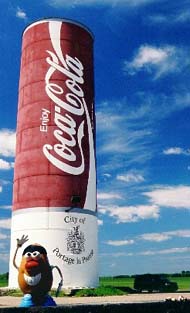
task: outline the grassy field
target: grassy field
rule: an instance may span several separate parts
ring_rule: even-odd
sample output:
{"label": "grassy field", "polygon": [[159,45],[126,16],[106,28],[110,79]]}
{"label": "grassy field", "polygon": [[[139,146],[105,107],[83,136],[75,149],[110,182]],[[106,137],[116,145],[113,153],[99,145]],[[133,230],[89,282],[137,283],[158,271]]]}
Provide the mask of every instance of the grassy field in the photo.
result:
{"label": "grassy field", "polygon": [[6,287],[8,284],[8,276],[5,274],[0,274],[0,287]]}
{"label": "grassy field", "polygon": [[133,288],[134,280],[134,278],[128,277],[121,278],[109,277],[100,277],[100,286],[105,286],[122,287],[126,287]]}
{"label": "grassy field", "polygon": [[0,287],[6,287],[8,284],[8,282],[4,280],[0,280]]}
{"label": "grassy field", "polygon": [[[113,277],[101,277],[100,280],[100,286],[107,286],[122,287],[126,287],[133,288],[134,284],[134,278],[130,277],[117,278]],[[168,278],[169,280],[177,283],[178,285],[178,290],[181,291],[190,291],[190,277],[171,277],[169,276]]]}
{"label": "grassy field", "polygon": [[190,277],[169,277],[169,281],[170,280],[177,283],[178,285],[178,290],[181,291],[190,291]]}
{"label": "grassy field", "polygon": [[[130,277],[117,277],[119,278],[113,277],[101,277],[100,280],[100,287],[96,290],[99,295],[100,295],[105,292],[106,293],[111,294],[115,292],[120,292],[116,290],[114,292],[114,288],[121,287],[126,287],[134,289],[133,288],[134,282],[134,278]],[[168,277],[169,280],[177,283],[178,285],[178,291],[190,291],[190,277]],[[4,287],[8,285],[7,279],[3,277],[0,276],[0,287]],[[88,289],[88,293],[90,292]],[[94,293],[94,292],[95,291],[91,292]]]}

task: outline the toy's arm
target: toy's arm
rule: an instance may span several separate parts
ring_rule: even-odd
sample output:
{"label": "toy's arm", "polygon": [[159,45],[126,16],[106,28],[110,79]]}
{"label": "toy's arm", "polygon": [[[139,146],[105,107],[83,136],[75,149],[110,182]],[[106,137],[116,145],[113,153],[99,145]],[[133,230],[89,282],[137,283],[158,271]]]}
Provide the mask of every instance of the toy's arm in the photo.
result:
{"label": "toy's arm", "polygon": [[56,268],[60,276],[62,281],[63,281],[63,276],[61,271],[58,266],[52,266],[52,269]]}
{"label": "toy's arm", "polygon": [[51,266],[52,270],[55,268],[56,268],[61,278],[61,279],[58,286],[56,293],[56,298],[61,290],[63,283],[63,276],[61,271],[58,266]]}
{"label": "toy's arm", "polygon": [[21,239],[17,239],[17,245],[13,259],[13,263],[14,267],[18,270],[18,267],[16,263],[16,256],[19,248],[22,247],[22,246],[25,242],[29,240],[27,235],[25,236],[26,235],[22,235]]}

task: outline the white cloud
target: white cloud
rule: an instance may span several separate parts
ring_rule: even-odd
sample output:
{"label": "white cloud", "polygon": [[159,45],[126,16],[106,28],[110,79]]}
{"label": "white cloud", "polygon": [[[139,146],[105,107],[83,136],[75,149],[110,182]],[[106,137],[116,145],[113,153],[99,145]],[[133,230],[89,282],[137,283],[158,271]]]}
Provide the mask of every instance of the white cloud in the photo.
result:
{"label": "white cloud", "polygon": [[188,229],[184,229],[186,230],[179,230],[167,232],[166,235],[168,232],[168,235],[175,237],[175,236],[178,237],[186,238],[190,238],[190,230]]}
{"label": "white cloud", "polygon": [[141,251],[136,253],[128,252],[130,253],[125,252],[107,253],[102,253],[101,256],[105,256],[110,257],[108,258],[114,257],[116,258],[121,257],[146,256],[155,256],[159,255],[176,254],[189,253],[190,251],[190,247],[175,247],[173,248],[164,249],[158,250],[159,249],[153,250],[149,250]]}
{"label": "white cloud", "polygon": [[[190,105],[190,95],[186,94],[184,96],[174,95],[170,97],[166,97],[165,95],[159,95],[159,100],[156,95],[139,93],[135,95],[134,103],[129,103],[126,97],[119,101],[118,100],[101,103],[101,111],[97,111],[97,157],[101,156],[101,164],[99,164],[99,168],[104,173],[108,172],[113,174],[113,170],[136,167],[140,164],[144,164],[151,159],[154,154],[155,144],[153,147],[152,143],[155,139],[155,123],[174,112]],[[117,106],[117,115],[115,110]],[[107,158],[103,158],[106,154]]]}
{"label": "white cloud", "polygon": [[102,226],[103,225],[103,221],[99,219],[98,220],[98,226]]}
{"label": "white cloud", "polygon": [[110,207],[104,208],[104,212],[102,211],[103,214],[108,213],[110,217],[112,217],[116,219],[116,223],[124,223],[137,222],[141,220],[152,219],[158,219],[159,217],[159,210],[158,206],[154,205],[140,205],[138,206],[122,206]]}
{"label": "white cloud", "polygon": [[104,205],[98,204],[98,212],[101,214],[107,214],[107,207]]}
{"label": "white cloud", "polygon": [[117,267],[117,263],[113,263],[109,265],[110,268],[114,268]]}
{"label": "white cloud", "polygon": [[[105,1],[97,0],[69,0],[71,1],[63,0],[50,0],[48,1],[49,5],[50,5],[57,8],[60,7],[64,7],[66,8],[71,7],[84,6],[101,5],[107,5],[111,4],[111,5],[117,1],[113,0],[103,0]],[[122,0],[119,1],[122,2]]]}
{"label": "white cloud", "polygon": [[3,205],[5,206],[0,206],[0,209],[11,210],[12,209],[12,205]]}
{"label": "white cloud", "polygon": [[[190,92],[183,92],[183,93],[167,95],[161,94],[157,95],[153,94],[137,93],[130,104],[128,99],[124,98],[119,101],[109,101],[99,104],[100,111],[97,116],[100,117],[100,121],[97,117],[97,150],[98,172],[98,177],[101,188],[99,192],[104,191],[114,193],[127,198],[127,203],[119,201],[109,201],[110,206],[124,204],[128,206],[129,202],[132,198],[137,198],[142,183],[138,184],[137,179],[142,180],[149,176],[150,164],[151,158],[160,153],[160,147],[156,146],[159,141],[158,123],[164,118],[168,118],[172,113],[177,112],[186,108],[190,108]],[[104,197],[102,194],[98,199],[99,204],[105,204],[105,200],[101,201],[102,196],[108,200],[112,197]],[[179,150],[170,150],[170,153],[181,153],[184,151],[180,148]],[[111,173],[111,179],[106,181],[107,176],[104,176],[104,173]],[[124,195],[125,180],[129,188]],[[114,123],[109,123],[111,116],[113,116]],[[166,154],[169,147],[165,146]],[[138,205],[143,203],[134,201]],[[105,206],[101,210],[102,214],[105,208]],[[140,188],[137,192],[134,188]],[[147,201],[148,207],[151,203]],[[138,177],[135,175],[142,175]],[[132,173],[133,175],[127,176]],[[123,183],[121,185],[121,179]]]}
{"label": "white cloud", "polygon": [[161,24],[161,25],[169,22],[167,21],[169,20],[167,15],[158,14],[156,15],[152,15],[147,18],[146,16],[145,20],[147,21],[147,19],[149,23],[154,24]]}
{"label": "white cloud", "polygon": [[[112,124],[112,128],[109,134],[103,134],[108,136],[107,137],[103,143],[105,143],[99,148],[99,153],[105,154],[108,153],[113,153],[128,154],[133,154],[135,150],[141,151],[143,147],[144,142],[151,138],[151,131],[147,129],[139,129],[133,130],[128,128],[124,128],[124,124],[128,122],[126,117],[122,124],[122,122],[119,123],[114,126]],[[138,158],[140,159],[144,155],[142,150],[142,153],[138,153]],[[97,125],[98,132],[100,130]],[[116,166],[116,164],[113,165]]]}
{"label": "white cloud", "polygon": [[14,157],[15,153],[16,139],[16,134],[13,130],[5,129],[1,129],[0,132],[0,155],[7,157]]}
{"label": "white cloud", "polygon": [[0,179],[0,184],[3,185],[7,185],[12,184],[12,179],[11,181],[2,179]]}
{"label": "white cloud", "polygon": [[143,193],[145,196],[149,197],[150,201],[153,205],[168,207],[179,209],[181,208],[186,209],[190,209],[190,187],[188,186],[173,186],[175,187],[165,186],[167,187],[158,188],[152,191]]}
{"label": "white cloud", "polygon": [[0,261],[7,262],[9,262],[9,254],[3,253],[1,253],[0,256]]}
{"label": "white cloud", "polygon": [[[121,122],[125,121],[125,116],[123,116],[115,114],[115,112],[109,112],[108,110],[104,112],[100,111],[97,111],[96,116],[96,121],[98,130],[101,130],[109,132],[110,130],[113,131],[113,129],[117,128],[117,125],[123,123]],[[109,105],[107,102],[105,102],[101,104],[102,108],[104,105],[105,107]]]}
{"label": "white cloud", "polygon": [[105,243],[112,246],[123,246],[130,245],[134,244],[134,240],[110,240]]}
{"label": "white cloud", "polygon": [[159,48],[147,45],[142,45],[138,50],[132,62],[128,63],[129,62],[125,62],[126,70],[128,70],[130,74],[134,74],[137,71],[143,68],[146,68],[147,70],[151,69],[152,66],[159,66],[167,61],[169,56],[174,53],[173,50],[174,48],[171,47]]}
{"label": "white cloud", "polygon": [[180,12],[180,14],[176,15],[174,19],[174,22],[179,23],[185,23],[190,21],[190,12],[188,10]]}
{"label": "white cloud", "polygon": [[26,20],[27,19],[27,15],[24,10],[23,10],[19,7],[17,7],[16,16],[17,17],[21,19]]}
{"label": "white cloud", "polygon": [[177,12],[173,14],[169,14],[164,15],[162,14],[152,15],[148,17],[148,21],[153,24],[160,24],[160,26],[164,26],[165,28],[166,24],[169,26],[177,23],[178,24],[185,23],[189,21],[190,21],[190,13],[188,10],[184,10],[184,11]]}
{"label": "white cloud", "polygon": [[172,148],[165,149],[163,152],[164,154],[169,155],[190,155],[190,149],[186,149],[186,150],[179,147],[170,147]]}
{"label": "white cloud", "polygon": [[0,248],[1,250],[5,249],[6,245],[5,242],[0,242]]}
{"label": "white cloud", "polygon": [[141,46],[134,60],[133,61],[133,66],[136,68],[140,68],[147,64],[151,64],[156,65],[164,61],[168,58],[168,54],[172,53],[171,52],[171,48],[157,48],[150,46]]}
{"label": "white cloud", "polygon": [[0,159],[0,169],[4,170],[8,170],[14,168],[14,162],[9,162],[2,159]]}
{"label": "white cloud", "polygon": [[10,237],[8,235],[1,233],[0,234],[0,240],[8,239]]}
{"label": "white cloud", "polygon": [[98,193],[97,195],[97,199],[99,200],[103,200],[118,199],[122,199],[121,195],[120,195],[116,193]]}
{"label": "white cloud", "polygon": [[[113,7],[117,6],[136,7],[144,5],[151,3],[155,0],[69,0],[71,1],[65,0],[47,0],[49,4],[50,5],[57,8],[61,7],[65,7],[65,8],[69,7],[86,6],[93,6],[93,5],[109,6]],[[156,0],[158,2],[161,0]]]}
{"label": "white cloud", "polygon": [[11,219],[9,218],[7,219],[0,219],[0,229],[10,229],[11,227]]}
{"label": "white cloud", "polygon": [[144,234],[138,237],[141,239],[147,241],[156,242],[160,242],[165,241],[171,238],[172,237],[168,234],[166,233],[146,233],[148,234]]}
{"label": "white cloud", "polygon": [[[113,201],[120,200],[125,200],[119,194],[109,193],[100,193],[98,199],[100,202],[98,205],[98,211],[102,214],[106,214],[110,217],[114,218],[117,223],[125,223],[138,222],[143,220],[152,219],[158,219],[160,216],[160,208],[163,207],[178,209],[190,209],[190,187],[186,186],[162,186],[156,187],[151,191],[143,192],[141,195],[148,197],[148,201],[147,204],[133,206],[123,206],[118,203],[118,205],[113,205]],[[156,242],[167,240],[175,236],[182,237],[182,230],[177,232],[168,232],[158,233],[144,234],[142,239]],[[188,237],[187,229],[185,233]]]}
{"label": "white cloud", "polygon": [[107,173],[106,173],[102,175],[105,177],[108,178],[112,177],[111,176],[111,174]]}
{"label": "white cloud", "polygon": [[154,250],[156,251],[150,250],[144,251],[139,253],[139,255],[150,256],[150,255],[154,255],[171,254],[182,253],[186,253],[190,252],[190,247],[175,247],[177,248],[172,248],[160,250]]}
{"label": "white cloud", "polygon": [[154,256],[172,254],[178,254],[189,253],[190,251],[190,247],[175,247],[173,248],[163,249],[157,250],[159,249],[152,250],[148,250],[137,252],[138,253],[126,252],[109,253],[102,253],[101,256],[103,257],[107,257],[107,256],[111,258],[112,257],[120,257],[133,256],[131,257],[138,256]]}
{"label": "white cloud", "polygon": [[139,71],[144,70],[149,73],[153,73],[155,80],[169,73],[177,73],[181,71],[190,63],[187,57],[187,52],[185,49],[177,48],[176,47],[167,45],[168,46],[157,47],[145,44],[139,47],[139,48],[131,62],[125,61],[124,64],[124,69],[128,74],[133,75]]}
{"label": "white cloud", "polygon": [[154,242],[160,242],[169,240],[175,237],[182,238],[190,238],[190,229],[185,229],[183,230],[178,230],[165,232],[157,233],[146,233],[141,235],[137,237],[137,239]]}
{"label": "white cloud", "polygon": [[127,240],[110,240],[105,243],[111,245],[115,246],[118,246],[134,244],[136,242],[140,240],[154,242],[160,242],[170,240],[174,238],[174,237],[183,238],[190,238],[190,229],[183,229],[185,230],[180,230],[170,231],[158,233],[145,233],[141,235],[137,236],[133,239]]}
{"label": "white cloud", "polygon": [[133,256],[136,254],[129,252],[130,253],[124,252],[118,252],[114,253],[101,253],[100,256],[103,257],[111,257],[109,258],[113,257],[117,258],[129,256]]}
{"label": "white cloud", "polygon": [[3,189],[1,185],[0,187],[0,191],[1,193]]}
{"label": "white cloud", "polygon": [[116,176],[117,180],[123,181],[127,183],[139,183],[144,181],[145,180],[143,176],[141,174],[133,173],[132,172],[130,173],[119,175]]}

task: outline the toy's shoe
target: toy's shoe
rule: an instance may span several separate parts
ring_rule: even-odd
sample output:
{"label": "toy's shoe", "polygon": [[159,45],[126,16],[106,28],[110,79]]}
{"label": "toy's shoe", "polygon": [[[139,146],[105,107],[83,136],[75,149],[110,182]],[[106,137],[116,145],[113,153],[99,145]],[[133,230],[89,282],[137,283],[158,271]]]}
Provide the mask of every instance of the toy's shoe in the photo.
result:
{"label": "toy's shoe", "polygon": [[56,304],[52,297],[49,295],[45,295],[45,297],[40,300],[42,301],[37,301],[37,302],[33,299],[31,294],[25,294],[21,301],[21,302],[19,306],[20,307],[29,307],[40,306],[45,307],[52,306],[56,306]]}
{"label": "toy's shoe", "polygon": [[31,294],[25,294],[21,301],[20,305],[18,306],[21,307],[31,307],[35,306],[33,302]]}
{"label": "toy's shoe", "polygon": [[56,306],[56,304],[52,297],[50,295],[46,295],[45,298],[45,300],[43,304],[41,305],[43,306],[47,306],[45,307],[50,306]]}

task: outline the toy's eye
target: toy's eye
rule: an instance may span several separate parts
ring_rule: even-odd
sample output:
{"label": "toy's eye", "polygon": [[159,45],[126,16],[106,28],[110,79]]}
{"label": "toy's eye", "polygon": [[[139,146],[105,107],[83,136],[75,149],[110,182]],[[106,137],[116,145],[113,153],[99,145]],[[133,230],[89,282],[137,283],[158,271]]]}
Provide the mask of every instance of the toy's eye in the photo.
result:
{"label": "toy's eye", "polygon": [[31,257],[33,255],[29,252],[28,252],[24,254],[24,257],[28,258],[26,257]]}
{"label": "toy's eye", "polygon": [[32,257],[36,257],[40,255],[40,252],[36,251],[35,250],[32,254]]}

